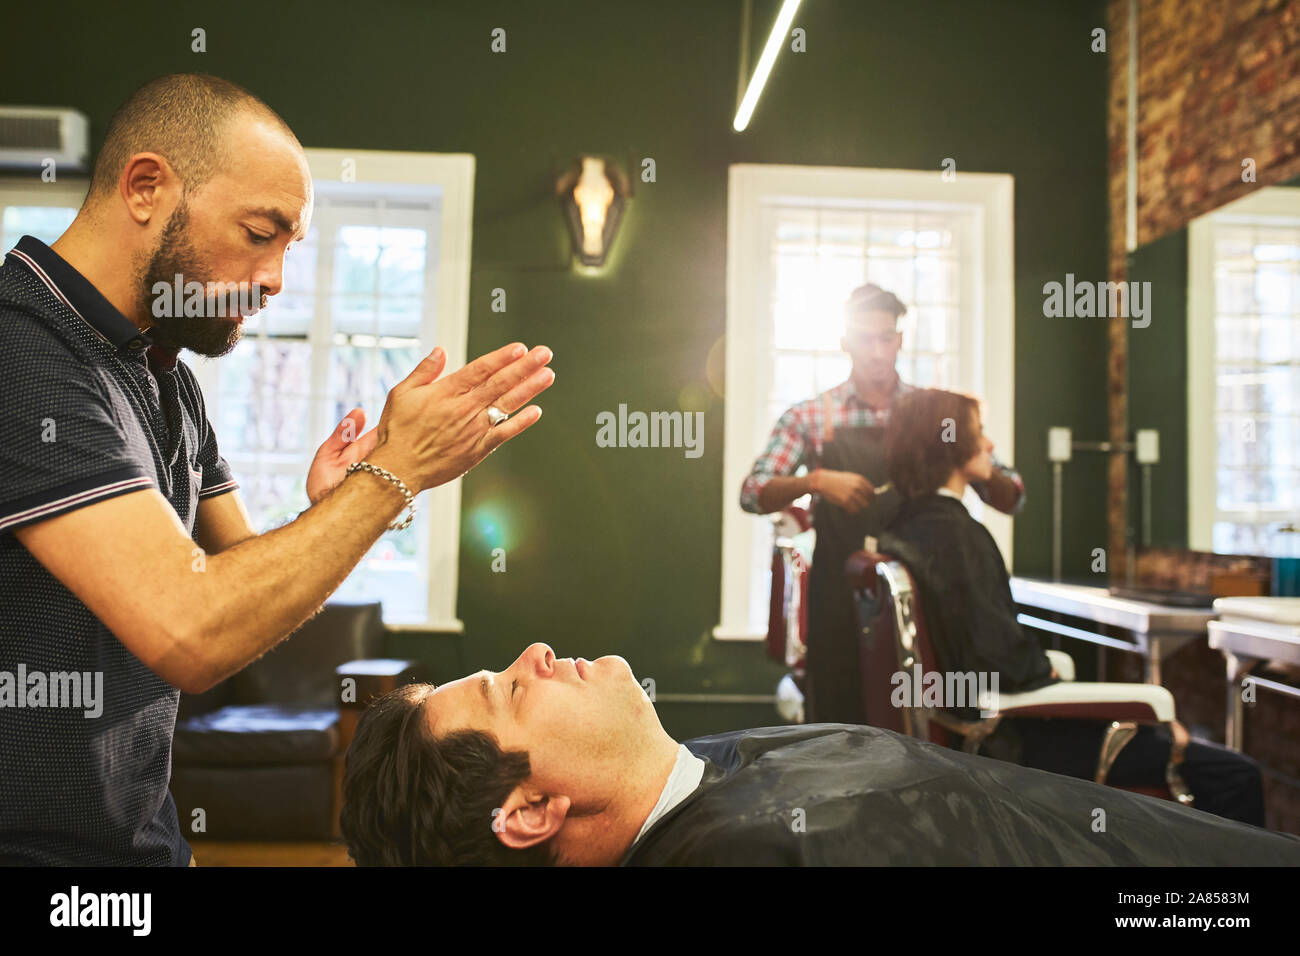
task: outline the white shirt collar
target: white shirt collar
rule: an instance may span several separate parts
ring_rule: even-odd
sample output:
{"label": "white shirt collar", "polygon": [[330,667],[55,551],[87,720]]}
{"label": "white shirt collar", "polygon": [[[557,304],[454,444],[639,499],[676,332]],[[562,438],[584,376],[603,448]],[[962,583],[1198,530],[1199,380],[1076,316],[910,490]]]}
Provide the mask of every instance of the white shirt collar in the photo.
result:
{"label": "white shirt collar", "polygon": [[705,767],[705,761],[693,754],[684,744],[680,744],[672,771],[657,801],[632,844],[638,842],[651,826],[688,796],[699,786]]}
{"label": "white shirt collar", "polygon": [[958,500],[962,500],[962,496],[956,493],[946,486],[942,486],[937,489],[937,494],[951,497]]}

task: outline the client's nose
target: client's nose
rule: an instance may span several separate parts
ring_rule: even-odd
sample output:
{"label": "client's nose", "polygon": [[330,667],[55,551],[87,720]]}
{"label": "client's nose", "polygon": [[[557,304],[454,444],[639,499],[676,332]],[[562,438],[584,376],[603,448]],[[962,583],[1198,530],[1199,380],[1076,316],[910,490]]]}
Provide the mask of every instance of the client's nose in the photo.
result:
{"label": "client's nose", "polygon": [[530,668],[536,668],[540,665],[543,670],[549,671],[555,659],[555,652],[546,643],[538,642],[528,646],[521,656],[521,660],[525,661]]}

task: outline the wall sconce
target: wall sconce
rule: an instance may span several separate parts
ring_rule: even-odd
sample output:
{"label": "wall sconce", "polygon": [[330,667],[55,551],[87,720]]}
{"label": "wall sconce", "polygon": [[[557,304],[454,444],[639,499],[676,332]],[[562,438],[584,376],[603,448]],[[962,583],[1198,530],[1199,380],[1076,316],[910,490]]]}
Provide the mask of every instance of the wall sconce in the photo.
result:
{"label": "wall sconce", "polygon": [[626,200],[630,194],[630,185],[625,175],[613,164],[600,157],[583,155],[558,179],[556,189],[568,228],[574,253],[584,266],[600,266],[605,263],[620,223]]}

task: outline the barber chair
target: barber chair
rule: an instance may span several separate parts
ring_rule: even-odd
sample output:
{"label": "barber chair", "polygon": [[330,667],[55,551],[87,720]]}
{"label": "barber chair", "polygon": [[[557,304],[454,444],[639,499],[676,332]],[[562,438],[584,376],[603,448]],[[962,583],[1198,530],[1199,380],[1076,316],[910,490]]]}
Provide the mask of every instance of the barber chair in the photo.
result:
{"label": "barber chair", "polygon": [[[1139,724],[1168,723],[1175,719],[1175,703],[1168,689],[1157,685],[1130,683],[1074,683],[1074,664],[1068,653],[1046,650],[1061,681],[1040,689],[1022,693],[996,695],[996,699],[981,702],[978,719],[961,720],[945,709],[908,704],[895,708],[891,699],[896,692],[895,673],[942,672],[929,639],[918,591],[910,572],[901,561],[875,552],[859,551],[846,561],[846,574],[854,592],[860,630],[860,658],[867,723],[951,748],[956,741],[966,753],[977,754],[982,743],[1006,717],[1091,719],[1110,722],[1098,755],[1094,780],[1103,785],[1118,754],[1137,732]],[[1191,805],[1193,799],[1174,764],[1166,769],[1167,787],[1127,787],[1119,788]]]}
{"label": "barber chair", "polygon": [[[362,709],[373,698],[419,678],[421,668],[416,662],[379,658],[385,636],[380,603],[337,603],[330,603],[281,644],[248,667],[200,695],[182,695],[174,737],[171,787],[183,833],[190,839],[258,841],[328,841],[337,837],[344,758]],[[204,830],[195,830],[196,821],[203,820]]]}

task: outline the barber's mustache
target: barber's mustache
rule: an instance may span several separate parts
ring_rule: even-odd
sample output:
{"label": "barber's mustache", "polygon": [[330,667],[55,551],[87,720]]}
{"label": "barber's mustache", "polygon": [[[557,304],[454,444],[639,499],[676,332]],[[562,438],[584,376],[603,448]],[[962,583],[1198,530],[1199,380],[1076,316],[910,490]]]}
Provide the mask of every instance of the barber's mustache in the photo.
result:
{"label": "barber's mustache", "polygon": [[248,314],[268,307],[270,295],[263,291],[260,284],[253,283],[232,288],[219,288],[208,293],[207,300],[213,304],[224,304],[227,308],[226,315],[237,314],[241,307],[248,310]]}
{"label": "barber's mustache", "polygon": [[179,281],[173,284],[159,282],[154,289],[154,315],[197,318],[230,318],[253,315],[269,305],[270,295],[257,283],[231,283],[215,281],[203,283],[195,281],[183,284]]}

